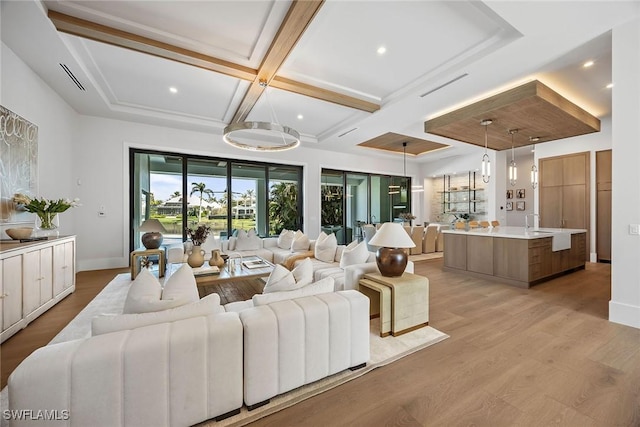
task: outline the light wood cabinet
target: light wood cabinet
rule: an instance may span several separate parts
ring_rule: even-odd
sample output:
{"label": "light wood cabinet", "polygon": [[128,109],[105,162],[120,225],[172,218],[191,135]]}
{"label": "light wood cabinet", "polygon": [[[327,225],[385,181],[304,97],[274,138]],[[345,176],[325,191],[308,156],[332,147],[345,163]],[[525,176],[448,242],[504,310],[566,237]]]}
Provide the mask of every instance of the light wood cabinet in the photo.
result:
{"label": "light wood cabinet", "polygon": [[75,284],[75,270],[73,266],[75,265],[75,247],[74,242],[66,242],[53,246],[53,294],[58,295]]}
{"label": "light wood cabinet", "polygon": [[53,294],[52,289],[52,247],[46,247],[23,253],[23,266],[24,264],[22,285],[23,293],[23,315],[29,315],[52,298]]}
{"label": "light wood cabinet", "polygon": [[22,271],[23,267],[22,260],[22,256],[13,256],[0,260],[2,267],[2,284],[3,290],[2,309],[3,313],[2,320],[2,332],[12,328],[20,322],[22,318]]}
{"label": "light wood cabinet", "polygon": [[4,341],[24,327],[67,295],[75,290],[75,236],[69,236],[49,240],[25,243],[14,242],[3,244],[0,253],[0,276],[3,280],[0,284],[2,331],[0,335],[0,342]]}
{"label": "light wood cabinet", "polygon": [[551,278],[558,274],[585,266],[586,232],[571,234],[571,249],[552,252],[552,237],[544,237],[532,239],[524,239],[504,237],[492,237],[467,234],[443,233],[445,241],[444,262],[444,269],[448,271],[467,272],[472,275],[485,278],[497,277],[510,284],[521,287],[528,287],[532,284]]}
{"label": "light wood cabinet", "polygon": [[[590,161],[590,152],[583,152],[562,156],[540,159],[539,210],[541,227],[558,228],[584,229],[588,230],[590,226],[589,191]],[[558,265],[564,265],[565,261],[559,258],[552,261]],[[589,248],[585,246],[585,256],[588,256]]]}
{"label": "light wood cabinet", "polygon": [[445,267],[463,270],[467,270],[467,236],[463,235],[449,234],[443,234],[446,249],[443,255],[444,258],[443,262]]}
{"label": "light wood cabinet", "polygon": [[612,174],[612,150],[596,151],[596,251],[598,261],[611,262],[611,228],[612,206],[611,202]]}

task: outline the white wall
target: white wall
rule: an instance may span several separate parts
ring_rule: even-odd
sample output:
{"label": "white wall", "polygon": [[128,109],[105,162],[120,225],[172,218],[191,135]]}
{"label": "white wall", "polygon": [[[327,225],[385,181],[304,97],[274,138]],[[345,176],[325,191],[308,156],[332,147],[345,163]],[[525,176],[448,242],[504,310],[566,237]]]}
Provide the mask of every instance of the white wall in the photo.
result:
{"label": "white wall", "polygon": [[[38,195],[50,199],[79,197],[72,170],[79,160],[74,156],[73,141],[78,115],[10,49],[2,42],[0,53],[2,57],[0,85],[2,86],[0,104],[38,126]],[[74,224],[82,208],[77,208],[60,214],[60,234],[74,234],[76,230]]]}
{"label": "white wall", "polygon": [[629,235],[629,224],[640,224],[640,169],[639,165],[640,154],[640,19],[636,19],[626,24],[614,28],[612,35],[612,73],[614,85],[612,103],[613,112],[612,129],[613,142],[612,149],[612,285],[611,292],[612,296],[609,306],[609,319],[616,322],[640,328],[640,235]]}
{"label": "white wall", "polygon": [[[513,190],[513,198],[509,200],[513,203],[513,211],[505,211],[506,217],[505,225],[514,226],[525,226],[525,216],[534,212],[534,190],[531,185],[530,176],[531,167],[535,158],[530,147],[524,147],[519,150],[515,150],[515,160],[517,167],[518,175],[514,186],[511,187],[508,176],[508,168],[511,161],[511,151],[505,152],[505,168],[506,179],[505,190],[499,198],[502,198],[501,205],[507,201],[506,196],[506,190]],[[516,204],[520,201],[525,201],[525,211],[520,211],[516,210]],[[523,198],[517,198],[517,190],[523,188],[525,197]],[[529,220],[533,219],[529,216]]]}

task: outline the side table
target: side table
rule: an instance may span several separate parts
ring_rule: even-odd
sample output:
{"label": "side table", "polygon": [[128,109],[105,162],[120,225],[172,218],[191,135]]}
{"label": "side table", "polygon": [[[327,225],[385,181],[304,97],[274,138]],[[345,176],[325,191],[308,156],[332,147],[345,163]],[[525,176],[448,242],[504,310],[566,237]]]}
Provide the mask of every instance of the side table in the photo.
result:
{"label": "side table", "polygon": [[159,277],[163,277],[165,272],[165,250],[161,248],[157,249],[142,249],[133,251],[130,255],[131,275],[132,281],[140,273],[141,267],[140,258],[152,256],[158,256],[159,260],[159,271],[158,273]]}
{"label": "side table", "polygon": [[[429,319],[429,282],[426,277],[404,272],[402,276],[394,277],[385,277],[378,273],[364,274],[359,283],[361,289],[368,289],[364,292],[366,296],[377,291],[377,298],[371,299],[372,308],[374,316],[376,310],[373,306],[378,305],[381,319],[381,336],[389,332],[384,320],[389,317],[391,335],[397,336],[428,325]],[[386,313],[388,307],[390,307],[390,313]]]}

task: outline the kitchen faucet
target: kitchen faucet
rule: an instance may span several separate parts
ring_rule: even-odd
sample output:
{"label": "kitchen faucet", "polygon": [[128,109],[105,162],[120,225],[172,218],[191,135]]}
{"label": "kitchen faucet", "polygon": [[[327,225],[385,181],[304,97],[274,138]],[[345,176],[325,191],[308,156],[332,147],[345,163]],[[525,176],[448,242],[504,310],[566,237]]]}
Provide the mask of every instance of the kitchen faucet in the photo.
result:
{"label": "kitchen faucet", "polygon": [[535,218],[537,215],[538,219],[538,223],[541,219],[541,218],[539,214],[531,213],[526,215],[525,216],[525,230],[528,230],[529,228],[528,217],[530,216],[534,217],[532,219],[532,224],[534,228],[534,230],[536,229],[535,224]]}

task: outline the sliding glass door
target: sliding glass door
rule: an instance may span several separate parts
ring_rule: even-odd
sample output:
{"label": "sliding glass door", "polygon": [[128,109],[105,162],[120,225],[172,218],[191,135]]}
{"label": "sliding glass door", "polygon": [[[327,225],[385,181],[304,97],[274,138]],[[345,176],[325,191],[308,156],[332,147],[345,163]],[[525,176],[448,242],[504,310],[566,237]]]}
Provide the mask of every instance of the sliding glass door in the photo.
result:
{"label": "sliding glass door", "polygon": [[339,244],[347,244],[353,241],[359,241],[363,238],[362,225],[368,223],[378,223],[400,221],[399,214],[410,211],[411,201],[410,178],[406,177],[389,176],[373,174],[355,173],[324,169],[321,172],[321,228],[326,233],[335,233]]}
{"label": "sliding glass door", "polygon": [[196,156],[131,149],[130,154],[130,211],[131,225],[130,246],[133,250],[141,245],[140,225],[148,218],[157,218],[168,232],[164,233],[164,244],[183,241],[186,237],[185,227],[193,227],[199,224],[209,224],[215,237],[226,238],[237,229],[255,229],[260,236],[277,235],[282,228],[302,229],[302,167]]}

